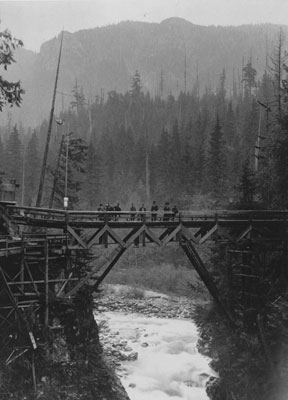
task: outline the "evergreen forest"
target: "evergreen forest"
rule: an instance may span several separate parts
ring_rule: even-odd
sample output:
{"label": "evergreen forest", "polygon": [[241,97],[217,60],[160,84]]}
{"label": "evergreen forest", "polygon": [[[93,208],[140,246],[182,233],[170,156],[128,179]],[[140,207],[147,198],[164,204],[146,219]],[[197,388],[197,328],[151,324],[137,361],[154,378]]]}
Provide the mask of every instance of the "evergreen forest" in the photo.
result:
{"label": "evergreen forest", "polygon": [[[242,78],[233,84],[232,93],[227,89],[225,65],[220,73],[216,90],[207,85],[201,92],[197,78],[192,91],[183,91],[176,97],[171,93],[168,97],[152,96],[143,89],[140,67],[131,78],[130,90],[125,93],[114,91],[102,92],[89,102],[77,80],[67,95],[71,100],[69,108],[54,116],[42,207],[63,208],[63,197],[67,194],[69,198],[69,209],[93,210],[108,202],[113,205],[119,202],[122,210],[128,210],[133,202],[138,209],[143,202],[148,210],[154,200],[161,208],[167,201],[181,210],[236,209],[288,209],[288,58],[285,50],[283,34],[280,30],[278,41],[264,74],[259,76],[251,58],[242,68]],[[287,235],[285,231],[281,249],[256,248],[258,254],[266,253],[261,259],[247,261],[245,267],[258,266],[257,284],[249,286],[248,297],[243,296],[243,289],[229,284],[225,267],[225,247],[216,242],[203,250],[205,258],[225,301],[235,303],[233,310],[235,326],[231,327],[215,305],[195,313],[195,320],[200,328],[200,349],[212,358],[212,366],[219,374],[219,379],[207,385],[207,392],[212,400],[287,399],[287,334],[288,330],[287,263]],[[10,118],[6,127],[1,127],[0,154],[0,170],[19,183],[16,203],[27,206],[35,206],[48,126],[48,120],[28,131]],[[156,280],[146,260],[141,260],[134,270],[148,272],[151,279]],[[175,275],[165,269],[166,277],[170,277],[171,288],[175,291]],[[175,251],[175,265],[179,266],[179,258]],[[156,264],[150,253],[150,263]],[[158,271],[160,265],[152,265]]]}
{"label": "evergreen forest", "polygon": [[[131,202],[140,207],[143,202],[148,209],[154,200],[161,206],[167,201],[181,209],[236,208],[268,208],[279,209],[287,206],[287,112],[287,66],[282,33],[271,57],[270,65],[262,76],[258,76],[251,60],[242,68],[242,78],[238,83],[234,82],[232,94],[227,94],[225,67],[219,74],[219,81],[215,91],[208,87],[201,94],[196,80],[192,91],[181,92],[177,98],[170,94],[166,99],[160,96],[152,97],[142,90],[140,71],[131,77],[131,89],[124,94],[113,91],[95,96],[94,102],[88,102],[80,85],[76,82],[68,95],[71,100],[69,110],[63,110],[60,115],[54,116],[49,154],[49,164],[42,207],[63,208],[65,164],[68,151],[68,195],[70,208],[97,209],[100,203],[120,203],[122,210],[129,209]],[[48,125],[46,119],[38,128],[26,130],[10,119],[5,127],[1,127],[0,156],[0,169],[10,178],[16,179],[19,185],[17,200],[18,204],[29,206],[35,205]]]}

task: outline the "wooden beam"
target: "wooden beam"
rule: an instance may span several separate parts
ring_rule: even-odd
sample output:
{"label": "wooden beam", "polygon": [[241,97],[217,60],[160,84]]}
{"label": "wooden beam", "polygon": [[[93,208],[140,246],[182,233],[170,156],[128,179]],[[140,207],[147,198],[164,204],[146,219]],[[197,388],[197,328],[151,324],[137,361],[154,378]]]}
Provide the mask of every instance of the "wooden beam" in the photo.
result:
{"label": "wooden beam", "polygon": [[90,249],[95,242],[99,241],[100,237],[105,234],[105,233],[107,229],[108,225],[105,225],[105,226],[97,231],[92,235],[88,241],[87,246],[88,249]]}
{"label": "wooden beam", "polygon": [[211,237],[211,235],[215,233],[216,232],[218,228],[218,224],[216,223],[203,237],[199,240],[199,244],[202,244]]}
{"label": "wooden beam", "polygon": [[[111,252],[108,256],[101,256],[98,261],[86,275],[86,276],[81,279],[69,292],[65,294],[65,297],[69,297],[73,295],[90,279],[100,270],[108,264],[109,265],[111,261],[118,253],[122,248],[122,246],[119,246]],[[64,297],[62,296],[57,296],[60,297]]]}
{"label": "wooden beam", "polygon": [[126,243],[122,240],[118,234],[107,225],[107,231],[111,238],[117,243],[121,246],[124,247],[126,247]]}
{"label": "wooden beam", "polygon": [[[69,297],[73,295],[90,279],[99,271],[104,269],[104,272],[100,276],[96,283],[100,281],[99,285],[115,264],[127,248],[133,244],[135,239],[145,230],[145,226],[141,225],[140,229],[134,229],[130,232],[128,234],[124,239],[125,247],[123,247],[120,245],[115,249],[107,256],[104,255],[99,258],[97,264],[87,273],[85,277],[83,277],[79,283],[75,285],[75,287],[65,294],[65,297]],[[63,297],[61,294],[59,297]]]}
{"label": "wooden beam", "polygon": [[25,261],[24,259],[24,263],[27,271],[31,280],[31,282],[33,286],[35,292],[38,296],[40,294],[39,292],[36,284],[33,277],[28,264],[26,259]]}
{"label": "wooden beam", "polygon": [[173,232],[174,228],[168,227],[170,228],[166,228],[164,232],[163,231],[161,235],[160,235],[159,239],[161,242],[162,244],[162,240],[172,232]]}
{"label": "wooden beam", "polygon": [[47,328],[49,324],[49,247],[47,238],[46,237],[45,246],[45,264],[44,285],[45,305],[44,324]]}
{"label": "wooden beam", "polygon": [[166,238],[162,241],[162,245],[164,246],[170,242],[174,236],[181,231],[182,226],[180,223],[171,233],[170,232]]}
{"label": "wooden beam", "polygon": [[19,307],[7,282],[5,275],[1,266],[0,267],[0,275],[2,278],[2,280],[11,304],[14,309],[20,320],[24,325],[27,330],[28,335],[31,341],[32,345],[33,348],[37,348],[37,346],[33,335],[29,326],[28,322]]}
{"label": "wooden beam", "polygon": [[[70,277],[72,278],[61,278],[49,279],[49,283],[64,283],[68,280],[73,281],[79,281],[79,278],[74,278]],[[19,281],[15,282],[14,281],[12,282],[8,282],[9,287],[10,286],[21,285],[19,284],[27,285],[31,285],[32,282],[30,281],[22,281],[24,282]],[[45,280],[43,279],[41,280],[34,280],[33,282],[36,284],[45,284]]]}
{"label": "wooden beam", "polygon": [[241,234],[237,237],[236,242],[240,242],[242,240],[246,237],[247,237],[248,234],[251,233],[252,229],[253,229],[252,225],[249,225],[245,230],[241,232]]}
{"label": "wooden beam", "polygon": [[103,281],[104,279],[108,274],[120,258],[127,249],[125,246],[125,248],[121,247],[122,248],[118,247],[118,249],[117,253],[112,255],[114,256],[110,258],[112,259],[106,263],[103,269],[104,269],[103,273],[101,275],[93,286],[93,291],[95,291]]}
{"label": "wooden beam", "polygon": [[149,229],[146,225],[145,228],[145,233],[148,238],[149,239],[153,242],[157,244],[158,246],[162,246],[162,241],[154,234],[155,233],[150,230],[152,229]]}
{"label": "wooden beam", "polygon": [[145,230],[145,225],[141,225],[140,228],[134,230],[130,232],[124,240],[125,243],[127,248],[132,244],[133,244],[135,239],[139,237]]}
{"label": "wooden beam", "polygon": [[200,239],[196,237],[195,238],[195,234],[191,233],[187,228],[182,225],[181,230],[181,234],[184,235],[187,240],[191,240],[192,241],[196,244],[198,244]]}
{"label": "wooden beam", "polygon": [[75,239],[84,249],[87,249],[88,247],[86,242],[75,232],[73,228],[71,228],[68,224],[67,226],[67,230]]}
{"label": "wooden beam", "polygon": [[197,252],[191,241],[185,239],[181,241],[181,246],[193,266],[198,273],[203,282],[207,288],[209,292],[216,302],[220,307],[231,323],[235,324],[234,323],[233,319],[226,307],[220,296],[218,289],[211,275],[205,266]]}
{"label": "wooden beam", "polygon": [[56,295],[56,297],[60,297],[69,281],[71,281],[71,277],[73,280],[72,275],[73,273],[71,272],[68,277],[65,281],[61,288],[59,290]]}

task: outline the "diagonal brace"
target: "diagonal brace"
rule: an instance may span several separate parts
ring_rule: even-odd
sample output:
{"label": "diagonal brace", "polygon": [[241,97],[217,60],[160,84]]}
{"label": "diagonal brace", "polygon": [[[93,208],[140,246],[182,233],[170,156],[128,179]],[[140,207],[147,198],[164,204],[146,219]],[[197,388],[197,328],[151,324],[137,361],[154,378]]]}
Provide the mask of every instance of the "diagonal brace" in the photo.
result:
{"label": "diagonal brace", "polygon": [[207,288],[209,292],[216,302],[220,307],[231,323],[234,324],[233,319],[226,307],[225,303],[221,300],[220,294],[216,285],[211,275],[205,266],[195,248],[190,241],[183,239],[181,245],[181,246],[193,266],[198,273],[203,282]]}

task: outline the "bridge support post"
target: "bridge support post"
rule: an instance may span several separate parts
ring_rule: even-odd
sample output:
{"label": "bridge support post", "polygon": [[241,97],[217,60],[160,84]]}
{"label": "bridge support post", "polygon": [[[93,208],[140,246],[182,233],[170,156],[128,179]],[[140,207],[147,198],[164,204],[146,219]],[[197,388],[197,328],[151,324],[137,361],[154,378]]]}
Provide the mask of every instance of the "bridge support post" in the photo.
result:
{"label": "bridge support post", "polygon": [[209,272],[206,268],[199,255],[190,240],[188,240],[183,236],[180,244],[182,248],[186,254],[191,263],[201,278],[209,292],[221,309],[231,323],[234,324],[233,318],[232,317],[224,302],[223,302],[221,298],[217,287],[213,280],[213,279]]}
{"label": "bridge support post", "polygon": [[45,312],[44,323],[47,328],[49,321],[49,253],[48,240],[46,236],[45,243],[45,247],[44,251],[45,255],[45,272],[44,279],[45,285],[44,283],[45,289]]}

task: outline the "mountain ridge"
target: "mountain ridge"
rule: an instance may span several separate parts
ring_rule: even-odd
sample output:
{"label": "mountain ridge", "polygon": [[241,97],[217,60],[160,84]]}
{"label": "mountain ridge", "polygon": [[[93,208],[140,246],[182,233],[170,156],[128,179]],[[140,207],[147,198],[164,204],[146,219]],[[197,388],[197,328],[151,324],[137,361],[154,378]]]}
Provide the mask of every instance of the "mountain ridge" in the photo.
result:
{"label": "mountain ridge", "polygon": [[[74,33],[65,32],[58,87],[59,92],[65,93],[65,98],[57,97],[55,112],[59,113],[64,105],[66,109],[69,104],[69,96],[76,81],[83,90],[87,100],[93,101],[96,95],[113,90],[124,92],[130,89],[132,78],[137,69],[140,73],[143,90],[148,91],[153,95],[162,95],[166,97],[170,93],[177,95],[185,89],[184,72],[186,61],[186,90],[192,90],[198,76],[201,91],[208,87],[215,88],[219,81],[219,77],[225,67],[227,77],[226,82],[228,94],[232,87],[232,75],[239,77],[244,63],[250,58],[258,73],[257,78],[261,77],[266,67],[267,53],[271,55],[281,26],[285,35],[288,33],[288,26],[264,24],[233,26],[205,26],[197,25],[182,18],[172,17],[157,23],[126,21],[111,25],[80,30]],[[42,45],[38,54],[25,49],[17,50],[16,57],[17,63],[9,68],[8,78],[22,81],[26,91],[21,109],[9,109],[15,122],[21,121],[24,125],[34,127],[45,118],[47,119],[50,111],[60,44],[60,34]],[[163,89],[161,94],[160,85],[161,73],[163,78]]]}

